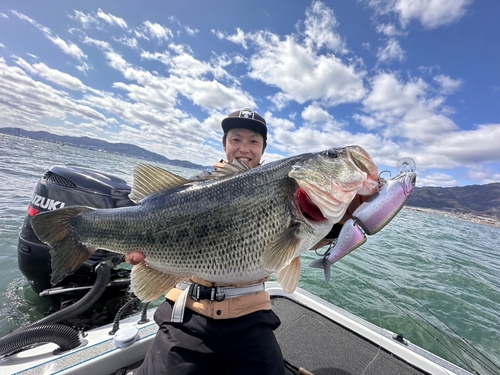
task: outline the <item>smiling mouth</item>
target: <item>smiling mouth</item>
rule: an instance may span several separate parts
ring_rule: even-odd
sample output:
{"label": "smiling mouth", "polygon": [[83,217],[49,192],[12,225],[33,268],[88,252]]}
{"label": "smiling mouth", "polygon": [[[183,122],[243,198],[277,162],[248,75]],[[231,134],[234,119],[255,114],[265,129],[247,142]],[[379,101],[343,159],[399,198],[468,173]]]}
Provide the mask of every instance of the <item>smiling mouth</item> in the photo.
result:
{"label": "smiling mouth", "polygon": [[244,164],[248,164],[252,159],[245,157],[237,157],[237,159],[241,162],[246,163]]}

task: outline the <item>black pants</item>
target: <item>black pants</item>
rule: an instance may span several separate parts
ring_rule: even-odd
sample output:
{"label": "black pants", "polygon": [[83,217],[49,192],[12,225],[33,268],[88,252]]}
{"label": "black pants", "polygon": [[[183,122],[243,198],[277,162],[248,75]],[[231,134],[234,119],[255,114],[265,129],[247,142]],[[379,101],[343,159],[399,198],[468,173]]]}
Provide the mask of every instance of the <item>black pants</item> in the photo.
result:
{"label": "black pants", "polygon": [[158,375],[162,374],[183,375],[207,374],[236,375],[256,374],[275,375],[284,375],[284,367],[282,354],[273,332],[280,324],[280,320],[272,310],[259,311],[239,318],[220,320],[212,319],[186,309],[184,316],[184,323],[170,323],[173,302],[166,301],[156,311],[154,317],[159,329],[138,373],[142,375]]}

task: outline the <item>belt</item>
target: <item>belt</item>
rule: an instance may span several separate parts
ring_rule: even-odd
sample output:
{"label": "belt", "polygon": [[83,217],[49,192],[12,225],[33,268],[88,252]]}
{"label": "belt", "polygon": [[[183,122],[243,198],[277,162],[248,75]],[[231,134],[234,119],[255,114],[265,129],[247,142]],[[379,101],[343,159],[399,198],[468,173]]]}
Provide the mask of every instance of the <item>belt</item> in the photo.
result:
{"label": "belt", "polygon": [[232,298],[255,293],[265,290],[265,284],[263,283],[256,284],[240,287],[208,287],[194,283],[182,282],[176,285],[176,288],[183,290],[182,294],[179,297],[174,304],[172,311],[171,321],[179,323],[183,322],[184,311],[188,295],[194,300],[197,301],[204,299],[220,302],[226,298]]}

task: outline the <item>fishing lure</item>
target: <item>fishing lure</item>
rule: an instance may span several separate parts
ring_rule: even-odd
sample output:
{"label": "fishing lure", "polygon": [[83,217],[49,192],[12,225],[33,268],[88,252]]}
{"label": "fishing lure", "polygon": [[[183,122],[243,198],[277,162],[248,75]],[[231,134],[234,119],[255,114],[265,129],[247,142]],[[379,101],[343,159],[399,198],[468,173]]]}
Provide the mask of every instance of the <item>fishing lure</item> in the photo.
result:
{"label": "fishing lure", "polygon": [[310,267],[324,269],[325,279],[328,283],[331,273],[331,265],[366,242],[366,235],[373,235],[377,233],[384,227],[397,215],[409,198],[414,188],[416,181],[415,162],[410,158],[403,158],[398,161],[397,165],[400,169],[399,173],[394,177],[386,181],[381,179],[381,189],[358,207],[353,213],[351,218],[344,224],[334,245],[327,250],[322,259],[318,259],[310,264]]}

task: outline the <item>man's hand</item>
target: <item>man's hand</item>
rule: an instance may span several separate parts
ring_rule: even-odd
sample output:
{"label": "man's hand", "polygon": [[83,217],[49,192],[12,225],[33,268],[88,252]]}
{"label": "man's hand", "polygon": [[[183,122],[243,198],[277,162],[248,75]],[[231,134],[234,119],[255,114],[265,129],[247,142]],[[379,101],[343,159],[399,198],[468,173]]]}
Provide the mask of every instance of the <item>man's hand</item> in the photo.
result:
{"label": "man's hand", "polygon": [[127,263],[131,264],[132,265],[136,265],[144,261],[145,257],[145,256],[142,252],[138,251],[134,251],[126,255],[125,259]]}
{"label": "man's hand", "polygon": [[352,218],[352,215],[357,208],[372,196],[366,196],[356,195],[351,203],[348,207],[345,214],[339,222],[339,223],[334,225],[331,231],[327,236],[314,246],[310,250],[315,250],[328,245],[334,241],[337,238],[339,234],[343,224],[347,221]]}
{"label": "man's hand", "polygon": [[339,224],[343,224],[347,221],[352,218],[352,215],[357,208],[363,203],[371,197],[372,196],[366,196],[356,195],[351,203],[348,207],[345,214],[341,220],[340,219]]}

